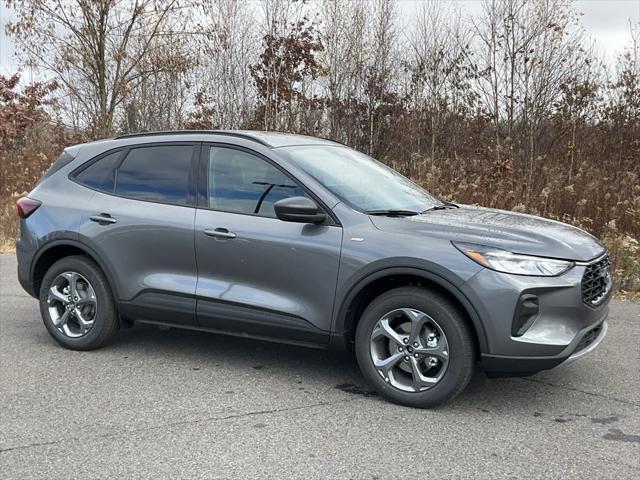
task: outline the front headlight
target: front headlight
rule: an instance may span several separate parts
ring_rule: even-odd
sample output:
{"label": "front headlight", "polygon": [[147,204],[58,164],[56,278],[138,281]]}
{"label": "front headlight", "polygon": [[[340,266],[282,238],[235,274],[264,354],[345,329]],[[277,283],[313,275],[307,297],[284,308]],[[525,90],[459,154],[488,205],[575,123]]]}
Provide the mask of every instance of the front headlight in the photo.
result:
{"label": "front headlight", "polygon": [[468,257],[483,266],[499,272],[521,275],[538,276],[556,276],[565,272],[574,266],[574,262],[512,253],[498,248],[474,244],[459,242],[452,242],[454,246]]}

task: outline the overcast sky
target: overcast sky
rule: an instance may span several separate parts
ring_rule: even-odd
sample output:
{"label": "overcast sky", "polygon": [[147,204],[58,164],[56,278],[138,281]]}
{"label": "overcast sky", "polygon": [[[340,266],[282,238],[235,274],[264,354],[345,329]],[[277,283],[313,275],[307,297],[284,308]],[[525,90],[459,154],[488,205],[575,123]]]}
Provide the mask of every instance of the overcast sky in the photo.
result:
{"label": "overcast sky", "polygon": [[[629,21],[635,24],[640,23],[640,0],[576,0],[574,4],[576,9],[583,13],[582,22],[588,35],[594,39],[597,49],[608,64],[612,64],[619,53],[626,47],[630,45]],[[4,5],[4,1],[0,0],[0,12],[2,19],[2,27],[0,33],[0,74],[6,75],[14,72],[19,68],[14,56],[14,51],[12,43],[6,36],[4,32],[4,25],[13,17]],[[461,0],[452,2],[461,8],[463,12],[473,16],[481,11],[482,5],[481,0]],[[400,0],[400,14],[404,19],[411,18],[420,0]]]}

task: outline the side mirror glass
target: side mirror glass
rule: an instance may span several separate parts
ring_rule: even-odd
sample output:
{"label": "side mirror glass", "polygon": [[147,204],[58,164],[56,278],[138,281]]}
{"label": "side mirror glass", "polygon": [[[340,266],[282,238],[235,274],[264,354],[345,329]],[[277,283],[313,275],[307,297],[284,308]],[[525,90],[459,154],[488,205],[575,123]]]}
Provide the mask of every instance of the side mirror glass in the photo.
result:
{"label": "side mirror glass", "polygon": [[310,198],[299,196],[301,197],[291,197],[277,201],[274,205],[274,208],[277,218],[284,221],[302,223],[320,223],[324,222],[326,218],[326,214],[322,212],[316,203]]}

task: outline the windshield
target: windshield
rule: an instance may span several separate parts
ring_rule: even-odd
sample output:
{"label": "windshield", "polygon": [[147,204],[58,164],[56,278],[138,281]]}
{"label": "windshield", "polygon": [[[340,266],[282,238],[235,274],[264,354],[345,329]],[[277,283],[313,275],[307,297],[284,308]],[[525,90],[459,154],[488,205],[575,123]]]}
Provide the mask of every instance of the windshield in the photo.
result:
{"label": "windshield", "polygon": [[310,175],[343,201],[354,208],[363,212],[390,210],[414,211],[419,213],[425,210],[442,205],[442,202],[403,176],[379,162],[361,153],[347,147],[320,145],[307,145],[303,146],[280,147],[278,151],[285,152],[290,161]]}

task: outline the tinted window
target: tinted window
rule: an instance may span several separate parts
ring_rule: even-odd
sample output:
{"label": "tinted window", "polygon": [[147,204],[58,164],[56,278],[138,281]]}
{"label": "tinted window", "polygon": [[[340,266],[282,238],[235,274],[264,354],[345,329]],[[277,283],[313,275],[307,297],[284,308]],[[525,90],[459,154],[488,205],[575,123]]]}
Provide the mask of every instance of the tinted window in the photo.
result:
{"label": "tinted window", "polygon": [[76,180],[85,185],[106,192],[113,193],[114,187],[115,170],[122,153],[122,151],[118,151],[107,155],[93,163],[76,175]]}
{"label": "tinted window", "polygon": [[288,197],[305,196],[304,191],[287,176],[278,169],[261,159],[251,154],[241,151],[227,148],[211,147],[209,155],[210,159],[209,174],[209,206],[217,210],[247,214],[256,214],[276,218],[273,204],[277,201]]}
{"label": "tinted window", "polygon": [[131,150],[117,171],[115,192],[120,195],[132,198],[180,204],[186,204],[188,200],[190,167],[193,151],[193,146],[160,146],[137,148]]}

